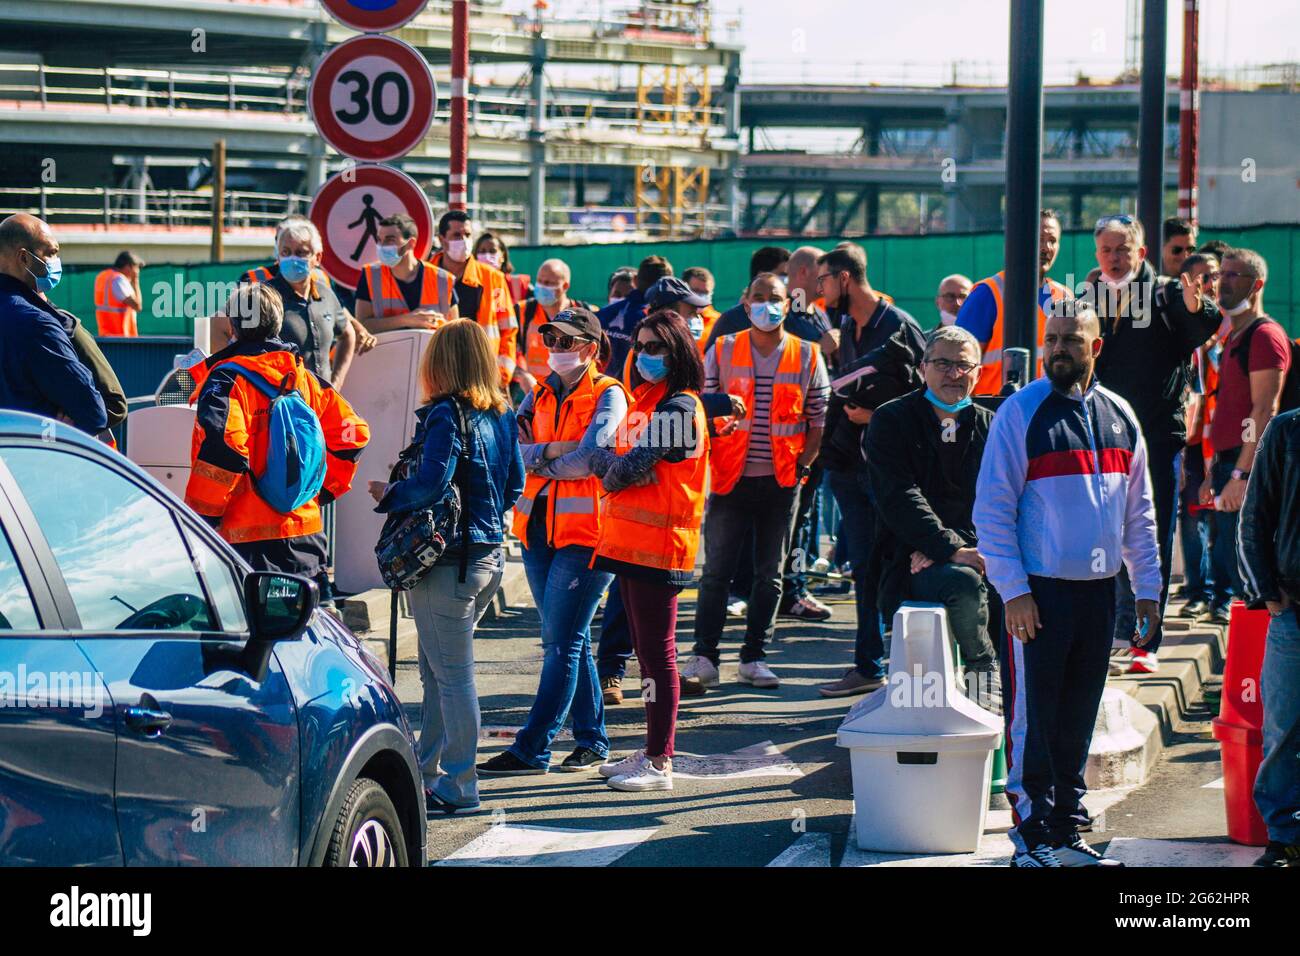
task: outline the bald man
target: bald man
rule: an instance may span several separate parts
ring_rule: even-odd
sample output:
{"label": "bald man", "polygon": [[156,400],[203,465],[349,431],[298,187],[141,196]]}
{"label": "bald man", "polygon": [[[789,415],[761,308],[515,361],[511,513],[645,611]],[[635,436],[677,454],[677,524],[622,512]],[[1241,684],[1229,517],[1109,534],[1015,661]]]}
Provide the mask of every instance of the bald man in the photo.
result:
{"label": "bald man", "polygon": [[70,423],[91,435],[100,435],[112,423],[104,400],[107,393],[117,421],[125,416],[125,399],[116,379],[90,335],[73,315],[55,307],[46,295],[56,287],[62,276],[59,243],[46,223],[30,215],[16,214],[0,222],[0,407],[22,411]]}
{"label": "bald man", "polygon": [[962,274],[952,274],[941,280],[935,298],[935,304],[940,316],[940,326],[950,326],[955,324],[958,312],[968,296],[973,285],[972,280]]}
{"label": "bald man", "polygon": [[1009,647],[1002,657],[1003,687],[1013,689],[1004,699],[1009,774],[1006,791],[1013,808],[1014,866],[1027,868],[1114,865],[1082,840],[1079,830],[1088,823],[1084,774],[1092,733],[1109,668],[1118,572],[1125,565],[1135,590],[1141,644],[1153,636],[1160,617],[1161,578],[1154,507],[1143,436],[1129,403],[1095,381],[1094,368],[1103,347],[1097,315],[1086,303],[1069,303],[1068,314],[1048,316],[1044,334],[1044,375],[1006,399],[994,416],[980,469],[973,517],[987,576],[1004,602]]}

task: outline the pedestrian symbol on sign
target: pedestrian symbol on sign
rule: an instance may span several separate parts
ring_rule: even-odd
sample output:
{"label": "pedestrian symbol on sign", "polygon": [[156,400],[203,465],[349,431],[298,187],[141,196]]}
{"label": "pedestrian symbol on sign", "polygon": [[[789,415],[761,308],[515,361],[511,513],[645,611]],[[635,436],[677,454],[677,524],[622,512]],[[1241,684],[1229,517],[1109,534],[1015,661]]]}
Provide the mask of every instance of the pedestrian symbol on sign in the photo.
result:
{"label": "pedestrian symbol on sign", "polygon": [[348,224],[348,229],[353,229],[364,224],[364,230],[361,238],[355,250],[350,258],[355,262],[359,261],[367,244],[373,240],[377,243],[378,238],[377,233],[378,223],[385,217],[373,207],[373,194],[367,193],[362,195],[363,209],[357,220]]}

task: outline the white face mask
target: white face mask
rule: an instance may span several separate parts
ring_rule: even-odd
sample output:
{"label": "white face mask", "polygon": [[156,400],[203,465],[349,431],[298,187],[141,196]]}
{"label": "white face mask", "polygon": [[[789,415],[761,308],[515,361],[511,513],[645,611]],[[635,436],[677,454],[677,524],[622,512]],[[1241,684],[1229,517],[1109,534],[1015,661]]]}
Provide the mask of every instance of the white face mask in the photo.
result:
{"label": "white face mask", "polygon": [[481,262],[492,266],[495,268],[499,268],[501,264],[500,254],[484,252],[478,254],[476,258]]}
{"label": "white face mask", "polygon": [[940,310],[941,326],[952,326],[956,321],[957,317],[955,314],[942,310]]}
{"label": "white face mask", "polygon": [[550,352],[548,356],[548,366],[557,373],[563,375],[573,371],[585,364],[579,351],[571,352]]}
{"label": "white face mask", "polygon": [[468,261],[469,251],[468,243],[463,239],[452,239],[447,242],[444,249],[445,255],[450,259],[457,262]]}
{"label": "white face mask", "polygon": [[1250,309],[1249,297],[1245,297],[1236,305],[1230,308],[1223,309],[1224,313],[1230,317],[1235,317]]}

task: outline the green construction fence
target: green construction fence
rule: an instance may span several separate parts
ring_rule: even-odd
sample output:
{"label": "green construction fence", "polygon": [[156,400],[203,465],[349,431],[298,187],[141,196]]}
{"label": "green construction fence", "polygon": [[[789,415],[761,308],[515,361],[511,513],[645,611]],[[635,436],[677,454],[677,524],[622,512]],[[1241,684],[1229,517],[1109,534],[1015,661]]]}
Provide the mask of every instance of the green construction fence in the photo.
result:
{"label": "green construction fence", "polygon": [[[634,266],[647,255],[665,255],[677,273],[692,265],[708,268],[717,279],[716,302],[721,309],[735,302],[747,281],[749,255],[760,246],[776,244],[792,248],[806,243],[829,251],[839,238],[764,237],[755,238],[553,246],[516,246],[510,250],[515,270],[532,275],[543,260],[556,256],[569,264],[573,278],[571,295],[587,302],[604,303],[607,277],[620,266]],[[940,278],[956,272],[977,279],[1002,269],[1004,238],[1001,232],[911,236],[846,237],[867,250],[869,278],[876,289],[888,293],[926,328],[937,322],[933,297]],[[222,283],[233,283],[242,272],[262,261],[146,266],[140,278],[145,309],[138,320],[141,335],[189,335],[196,312],[213,310],[220,302]],[[1264,308],[1300,337],[1300,225],[1268,225],[1232,229],[1202,228],[1201,241],[1216,239],[1257,250],[1270,265]],[[1067,232],[1051,277],[1074,286],[1096,265],[1091,232]],[[51,298],[88,321],[93,317],[93,284],[98,268],[70,269]]]}

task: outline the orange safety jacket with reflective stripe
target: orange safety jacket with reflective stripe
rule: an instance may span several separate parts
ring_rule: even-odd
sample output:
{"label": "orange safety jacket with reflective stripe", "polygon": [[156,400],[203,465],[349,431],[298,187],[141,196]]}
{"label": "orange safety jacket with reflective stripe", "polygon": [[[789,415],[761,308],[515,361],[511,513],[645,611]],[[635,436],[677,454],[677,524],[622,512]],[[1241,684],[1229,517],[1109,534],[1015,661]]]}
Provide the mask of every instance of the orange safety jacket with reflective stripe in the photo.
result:
{"label": "orange safety jacket with reflective stripe", "polygon": [[322,531],[321,511],[316,499],[287,514],[277,511],[256,493],[252,479],[265,471],[268,446],[268,415],[271,400],[241,375],[221,371],[224,365],[240,365],[275,385],[290,380],[320,420],[326,446],[326,473],[322,492],[335,499],[349,490],[356,471],[356,460],[369,439],[369,426],[338,393],[305,369],[298,355],[272,347],[257,353],[255,344],[236,343],[190,369],[197,386],[190,403],[198,402],[192,441],[192,469],[185,493],[185,503],[201,515],[221,519],[218,531],[230,544],[297,537]]}
{"label": "orange safety jacket with reflective stripe", "polygon": [[134,337],[138,336],[137,321],[137,312],[116,295],[113,290],[113,279],[124,274],[114,268],[102,270],[96,277],[94,287],[94,296],[97,331],[98,336],[111,336]]}
{"label": "orange safety jacket with reflective stripe", "polygon": [[[806,384],[811,380],[819,354],[819,346],[786,333],[782,341],[782,352],[774,378],[769,413],[770,437],[775,478],[782,487],[793,487],[798,480],[798,458],[806,444],[807,424],[803,416]],[[750,331],[744,330],[734,335],[724,336],[715,342],[720,390],[744,399],[746,415],[731,434],[714,437],[711,442],[712,490],[718,494],[726,494],[732,490],[742,475],[747,455],[753,419],[755,382]]]}
{"label": "orange safety jacket with reflective stripe", "polygon": [[[577,479],[554,479],[535,474],[528,474],[523,492],[515,504],[512,531],[527,547],[527,526],[537,498],[548,485],[546,522],[548,543],[556,549],[571,545],[593,548],[598,540],[600,480],[593,475]],[[557,396],[548,383],[540,382],[533,391],[534,403],[532,434],[535,442],[563,441],[581,441],[591,422],[601,395],[607,388],[623,388],[617,380],[597,372],[592,362],[582,377],[557,408]]]}
{"label": "orange safety jacket with reflective stripe", "polygon": [[701,310],[700,316],[704,323],[701,335],[696,339],[696,343],[702,357],[705,355],[705,345],[713,328],[721,314],[717,309],[710,305]]}
{"label": "orange safety jacket with reflective stripe", "polygon": [[[690,571],[696,562],[706,495],[705,489],[708,470],[708,423],[698,394],[686,391],[694,400],[694,433],[697,439],[696,453],[676,463],[661,459],[653,467],[653,483],[629,486],[607,496],[602,500],[599,538],[594,555],[626,563],[670,571]],[[666,382],[640,384],[635,390],[625,429],[620,429],[615,449],[622,455],[635,446],[658,405],[668,396]]]}
{"label": "orange safety jacket with reflective stripe", "polygon": [[[475,320],[487,333],[497,352],[497,362],[503,386],[507,388],[516,368],[516,356],[518,329],[515,319],[514,308],[505,275],[496,269],[472,257],[466,263],[460,282],[468,286],[482,287],[477,315],[460,314],[462,318]],[[441,268],[443,253],[436,253],[428,262]]]}
{"label": "orange safety jacket with reflective stripe", "polygon": [[[363,268],[369,288],[374,316],[378,318],[399,315],[412,311],[401,290],[392,269],[380,262],[373,262]],[[445,315],[452,308],[455,279],[451,274],[425,261],[422,276],[419,308],[437,311]]]}
{"label": "orange safety jacket with reflective stripe", "polygon": [[[1004,294],[1005,270],[999,272],[975,284],[988,286],[993,295],[996,306],[996,316],[991,336],[987,343],[982,344],[981,368],[974,393],[978,395],[996,395],[1000,393],[1003,383],[1002,355],[1004,326]],[[1036,363],[1035,377],[1042,376],[1043,341],[1047,317],[1040,304],[1038,308]],[[1058,302],[1072,296],[1067,287],[1050,279],[1046,279],[1053,300]]]}

